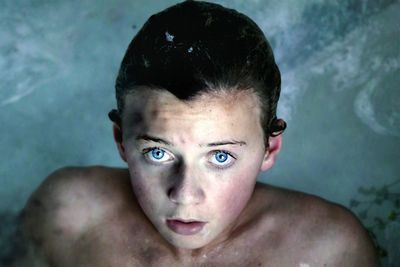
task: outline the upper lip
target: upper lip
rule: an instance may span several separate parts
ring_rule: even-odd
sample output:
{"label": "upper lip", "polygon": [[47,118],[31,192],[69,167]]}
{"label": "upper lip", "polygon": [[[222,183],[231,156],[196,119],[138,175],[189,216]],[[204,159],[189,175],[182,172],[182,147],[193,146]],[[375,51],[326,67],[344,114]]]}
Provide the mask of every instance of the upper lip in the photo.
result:
{"label": "upper lip", "polygon": [[205,222],[203,221],[198,220],[194,219],[188,219],[174,218],[170,218],[166,220],[168,220],[173,221],[171,220],[180,221],[185,223],[198,222]]}

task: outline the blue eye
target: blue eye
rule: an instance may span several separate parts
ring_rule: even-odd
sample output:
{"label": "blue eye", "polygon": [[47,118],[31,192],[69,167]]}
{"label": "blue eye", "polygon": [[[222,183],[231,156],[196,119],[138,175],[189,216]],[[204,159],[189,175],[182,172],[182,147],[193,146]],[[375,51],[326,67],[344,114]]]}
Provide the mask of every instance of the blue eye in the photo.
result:
{"label": "blue eye", "polygon": [[229,153],[225,151],[217,151],[213,153],[213,154],[210,162],[216,167],[220,169],[227,168],[231,166],[234,162],[237,159],[234,157]]}
{"label": "blue eye", "polygon": [[148,148],[143,150],[143,154],[146,159],[151,162],[156,163],[161,163],[173,160],[173,156],[169,153],[163,149],[155,147],[151,148]]}
{"label": "blue eye", "polygon": [[151,153],[154,158],[158,160],[162,159],[165,153],[163,150],[156,148],[155,150],[154,148],[151,152]]}

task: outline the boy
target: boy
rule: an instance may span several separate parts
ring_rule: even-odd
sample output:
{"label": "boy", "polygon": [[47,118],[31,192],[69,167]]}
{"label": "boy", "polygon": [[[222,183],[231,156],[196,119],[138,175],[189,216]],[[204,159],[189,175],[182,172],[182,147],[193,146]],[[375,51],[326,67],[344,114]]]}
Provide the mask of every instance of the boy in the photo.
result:
{"label": "boy", "polygon": [[24,211],[24,232],[30,243],[29,262],[36,261],[38,266],[113,266],[117,267],[146,266],[361,266],[378,266],[373,245],[357,219],[347,210],[313,196],[274,187],[256,182],[258,172],[271,169],[280,150],[285,122],[276,118],[276,108],[280,91],[280,74],[271,49],[262,32],[254,22],[244,15],[218,5],[205,2],[186,1],[152,16],[138,33],[129,46],[121,65],[116,84],[117,109],[110,112],[116,144],[121,157],[128,164],[128,170],[104,167],[64,168],[49,176],[31,198]]}

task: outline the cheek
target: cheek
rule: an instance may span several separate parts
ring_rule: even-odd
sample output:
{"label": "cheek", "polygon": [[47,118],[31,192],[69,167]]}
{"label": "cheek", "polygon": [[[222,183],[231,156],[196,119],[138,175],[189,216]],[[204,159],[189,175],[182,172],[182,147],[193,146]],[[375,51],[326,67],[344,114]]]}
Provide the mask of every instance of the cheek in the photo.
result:
{"label": "cheek", "polygon": [[223,203],[222,212],[225,213],[225,216],[234,217],[240,214],[240,213],[244,208],[247,204],[253,192],[256,180],[256,178],[248,176],[246,172],[242,174],[235,177],[234,182],[231,182],[224,192],[221,196],[221,200]]}
{"label": "cheek", "polygon": [[150,191],[150,187],[146,184],[141,182],[143,181],[136,178],[138,177],[134,177],[132,178],[131,179],[131,183],[135,194],[138,199],[143,199],[151,193]]}
{"label": "cheek", "polygon": [[141,179],[137,179],[137,177],[131,177],[131,182],[133,190],[137,200],[144,210],[146,208],[144,207],[151,206],[151,190],[149,186],[147,184],[143,183]]}
{"label": "cheek", "polygon": [[227,194],[225,200],[226,206],[225,208],[228,214],[234,216],[239,215],[239,213],[243,210],[251,196],[253,187],[251,186],[246,187],[240,186],[230,190],[230,191],[228,195]]}
{"label": "cheek", "polygon": [[149,178],[147,173],[143,172],[142,168],[141,168],[140,164],[135,164],[135,161],[128,161],[129,170],[130,174],[131,185],[137,200],[142,207],[152,205],[152,201],[154,201],[154,195],[158,195],[154,192],[157,188],[152,182],[154,179]]}

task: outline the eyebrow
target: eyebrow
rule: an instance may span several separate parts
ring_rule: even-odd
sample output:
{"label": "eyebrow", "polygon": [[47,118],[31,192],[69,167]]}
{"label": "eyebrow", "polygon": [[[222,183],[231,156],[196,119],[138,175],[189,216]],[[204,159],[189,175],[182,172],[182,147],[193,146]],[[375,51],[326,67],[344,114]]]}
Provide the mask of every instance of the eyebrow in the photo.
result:
{"label": "eyebrow", "polygon": [[137,136],[136,139],[137,140],[152,141],[158,143],[160,143],[171,146],[173,145],[169,142],[161,138],[156,137],[145,134],[141,134]]}
{"label": "eyebrow", "polygon": [[[211,143],[207,144],[206,146],[210,147],[214,146],[229,145],[238,145],[242,146],[243,145],[247,145],[246,142],[242,141],[230,140],[232,141],[223,141]],[[201,144],[200,146],[202,146]]]}
{"label": "eyebrow", "polygon": [[[161,143],[167,145],[172,146],[174,145],[170,142],[161,138],[152,136],[147,134],[141,134],[136,137],[136,140],[152,141],[157,143]],[[243,145],[247,145],[247,143],[243,141],[231,140],[227,140],[225,141],[221,141],[217,142],[209,143],[205,145],[201,144],[199,145],[200,147],[205,146],[209,147],[227,145],[238,145],[242,146]]]}

